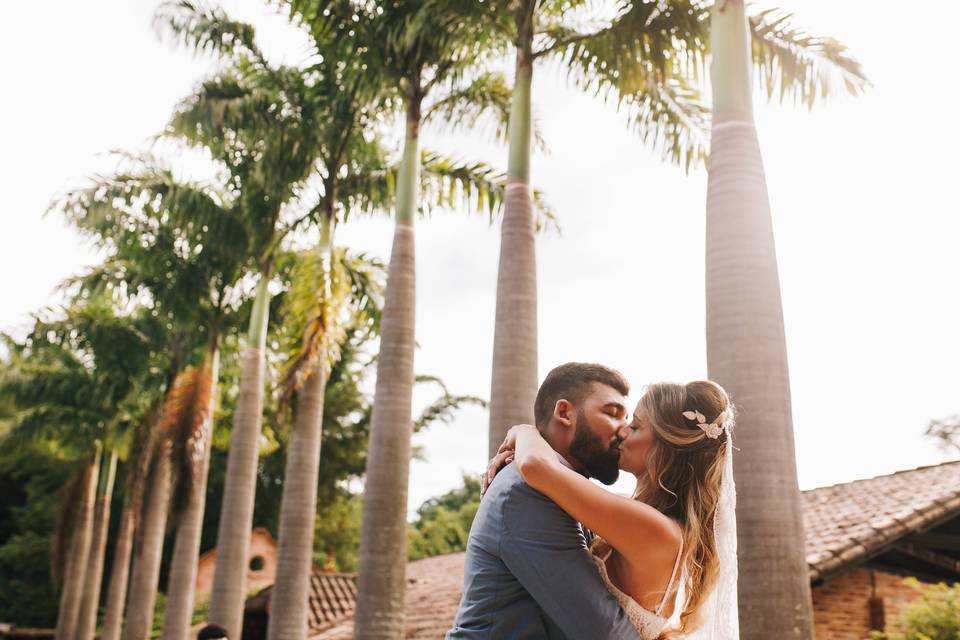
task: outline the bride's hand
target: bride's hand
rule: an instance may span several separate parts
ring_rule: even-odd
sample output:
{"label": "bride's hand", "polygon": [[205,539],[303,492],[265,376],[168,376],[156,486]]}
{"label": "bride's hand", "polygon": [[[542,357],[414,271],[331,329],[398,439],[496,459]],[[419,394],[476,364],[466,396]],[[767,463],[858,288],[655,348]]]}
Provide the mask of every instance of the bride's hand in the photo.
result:
{"label": "bride's hand", "polygon": [[500,446],[497,453],[488,463],[487,470],[482,474],[481,483],[481,496],[483,495],[498,472],[505,466],[513,461],[516,449],[517,435],[524,429],[536,429],[530,425],[522,424],[524,425],[516,425],[509,430],[503,442]]}

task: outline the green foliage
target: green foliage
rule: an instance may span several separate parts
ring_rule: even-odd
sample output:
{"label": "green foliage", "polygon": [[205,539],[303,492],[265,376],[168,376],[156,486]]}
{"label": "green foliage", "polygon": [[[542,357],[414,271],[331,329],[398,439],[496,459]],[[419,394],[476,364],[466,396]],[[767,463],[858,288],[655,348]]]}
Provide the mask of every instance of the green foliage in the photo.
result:
{"label": "green foliage", "polygon": [[142,411],[141,384],[150,374],[158,329],[154,318],[140,311],[120,316],[104,298],[81,299],[55,316],[52,311],[37,319],[31,332],[23,342],[10,342],[11,358],[0,373],[0,393],[6,400],[12,413],[2,436],[4,447],[23,447],[39,440],[56,441],[65,458],[78,459],[85,458],[94,442],[104,440],[114,447]]}
{"label": "green foliage", "polygon": [[933,585],[923,585],[915,578],[907,578],[904,582],[918,593],[919,598],[906,607],[899,619],[887,625],[898,630],[889,632],[872,632],[869,640],[960,640],[960,583],[954,583],[951,587],[944,583]]}
{"label": "green foliage", "polygon": [[335,496],[320,508],[316,520],[313,553],[314,563],[321,567],[343,572],[355,571],[358,563],[359,542],[362,505],[362,496],[355,494],[344,493]]}
{"label": "green foliage", "polygon": [[932,420],[928,425],[925,435],[935,441],[939,448],[946,452],[960,452],[960,414],[940,419]]}
{"label": "green foliage", "polygon": [[[163,617],[165,609],[165,596],[163,592],[158,592],[155,604],[154,611],[153,621],[149,637],[152,639],[159,638],[162,634]],[[191,618],[191,626],[207,620],[209,613],[209,601],[206,600],[196,603]]]}
{"label": "green foliage", "polygon": [[480,503],[480,484],[478,479],[464,475],[463,486],[426,501],[418,510],[418,518],[408,530],[408,553],[411,560],[465,550],[470,528]]}
{"label": "green foliage", "polygon": [[0,577],[0,620],[13,622],[17,625],[50,628],[55,625],[58,595],[51,579],[53,537],[52,526],[60,501],[60,490],[70,473],[71,465],[62,461],[45,445],[35,445],[26,450],[14,451],[0,447]]}

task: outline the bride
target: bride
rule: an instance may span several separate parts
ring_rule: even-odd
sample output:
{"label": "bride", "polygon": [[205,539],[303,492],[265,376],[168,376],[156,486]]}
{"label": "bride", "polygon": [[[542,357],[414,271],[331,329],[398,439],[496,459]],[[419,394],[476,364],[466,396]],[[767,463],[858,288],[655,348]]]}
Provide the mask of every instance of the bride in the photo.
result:
{"label": "bride", "polygon": [[[734,409],[725,390],[713,381],[697,381],[684,384],[661,383],[650,385],[637,405],[627,432],[619,444],[619,468],[637,477],[637,486],[632,498],[616,495],[595,484],[560,461],[557,454],[532,425],[516,425],[510,431],[483,477],[484,491],[501,467],[513,460],[525,481],[598,536],[589,547],[602,578],[643,640],[664,640],[677,637],[710,640],[734,640],[739,637],[736,590],[736,532],[731,430],[734,423]],[[683,599],[677,596],[682,585]]]}

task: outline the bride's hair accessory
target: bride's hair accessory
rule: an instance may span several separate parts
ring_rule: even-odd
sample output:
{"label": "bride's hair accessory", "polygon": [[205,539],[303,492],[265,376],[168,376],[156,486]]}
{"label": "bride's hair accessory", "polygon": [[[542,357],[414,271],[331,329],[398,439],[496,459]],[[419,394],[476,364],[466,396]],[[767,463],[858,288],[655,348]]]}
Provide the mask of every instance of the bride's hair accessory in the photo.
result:
{"label": "bride's hair accessory", "polygon": [[681,414],[686,418],[697,423],[698,427],[703,430],[707,437],[711,439],[716,439],[724,432],[725,428],[724,422],[726,422],[727,411],[725,410],[712,422],[708,423],[704,415],[698,411],[685,411]]}

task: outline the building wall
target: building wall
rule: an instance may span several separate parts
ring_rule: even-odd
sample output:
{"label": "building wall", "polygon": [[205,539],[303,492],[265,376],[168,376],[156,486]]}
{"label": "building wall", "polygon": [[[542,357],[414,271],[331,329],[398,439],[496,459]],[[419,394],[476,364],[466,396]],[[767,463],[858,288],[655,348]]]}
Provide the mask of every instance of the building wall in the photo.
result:
{"label": "building wall", "polygon": [[871,572],[875,581],[875,596],[883,600],[883,617],[887,624],[886,630],[892,630],[892,623],[907,604],[918,597],[917,592],[903,583],[903,576],[861,566],[849,569],[813,588],[812,592],[816,639],[821,640],[862,640],[868,637],[870,632],[870,599],[873,594]]}
{"label": "building wall", "polygon": [[[248,595],[274,583],[276,573],[277,551],[277,543],[267,530],[262,528],[256,528],[251,532],[250,555],[251,563],[254,558],[260,558],[260,568],[256,570],[249,567],[246,580],[246,590]],[[196,601],[200,602],[208,599],[212,589],[216,559],[216,549],[202,555],[199,559],[196,582]]]}

